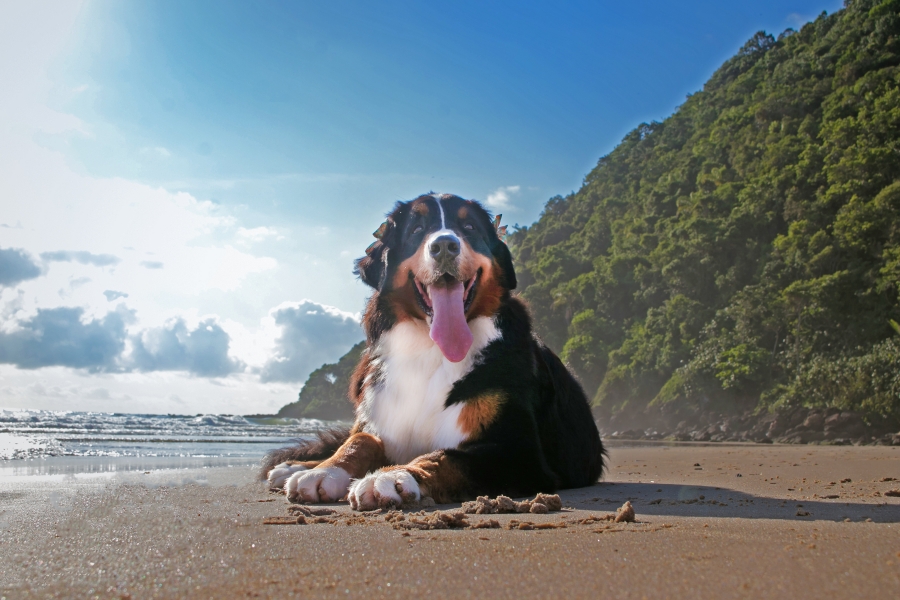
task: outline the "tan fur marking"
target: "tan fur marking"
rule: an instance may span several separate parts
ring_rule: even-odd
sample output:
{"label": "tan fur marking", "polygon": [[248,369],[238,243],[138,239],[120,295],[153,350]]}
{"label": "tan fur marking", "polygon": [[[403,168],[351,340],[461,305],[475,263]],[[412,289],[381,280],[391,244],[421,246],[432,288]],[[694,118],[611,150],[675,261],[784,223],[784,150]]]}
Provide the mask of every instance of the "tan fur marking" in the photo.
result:
{"label": "tan fur marking", "polygon": [[478,262],[482,272],[476,291],[476,296],[472,302],[467,318],[472,319],[481,316],[493,317],[499,307],[503,296],[506,291],[499,283],[497,279],[499,268],[494,261],[481,255],[477,255],[482,259]]}
{"label": "tan fur marking", "polygon": [[457,215],[459,219],[466,219],[468,215],[468,208],[465,206],[463,206],[458,210]]}
{"label": "tan fur marking", "polygon": [[383,443],[375,436],[365,433],[356,433],[349,438],[335,453],[332,457],[319,464],[319,468],[336,467],[342,468],[353,478],[361,478],[369,472],[384,466],[386,462]]}
{"label": "tan fur marking", "polygon": [[390,300],[394,310],[394,314],[398,322],[408,321],[416,318],[424,320],[425,316],[418,304],[415,298],[411,283],[407,287],[395,292],[391,297]]}
{"label": "tan fur marking", "polygon": [[423,216],[427,216],[429,213],[429,206],[425,200],[418,200],[414,202],[410,212]]}
{"label": "tan fur marking", "polygon": [[482,255],[473,250],[471,246],[464,237],[461,241],[461,250],[459,260],[459,279],[465,282],[475,276],[478,270],[487,259]]}
{"label": "tan fur marking", "polygon": [[489,393],[467,400],[458,417],[458,423],[462,431],[471,439],[480,435],[495,418],[504,399],[502,393]]}
{"label": "tan fur marking", "polygon": [[[392,284],[393,289],[396,290],[408,285],[412,285],[408,278],[410,272],[417,276],[427,272],[423,259],[424,253],[422,245],[419,249],[413,256],[406,259],[398,265]],[[432,279],[419,277],[420,281],[428,283]]]}
{"label": "tan fur marking", "polygon": [[468,479],[451,458],[442,451],[437,451],[418,457],[409,464],[386,467],[383,471],[400,470],[407,470],[419,483],[422,496],[430,496],[438,503],[446,503],[464,499],[468,497]]}

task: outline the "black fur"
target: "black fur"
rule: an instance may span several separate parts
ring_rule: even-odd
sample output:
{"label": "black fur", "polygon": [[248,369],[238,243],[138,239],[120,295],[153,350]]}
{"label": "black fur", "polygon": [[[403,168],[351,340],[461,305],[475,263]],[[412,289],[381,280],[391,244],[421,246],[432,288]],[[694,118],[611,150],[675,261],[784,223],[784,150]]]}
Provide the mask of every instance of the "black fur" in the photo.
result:
{"label": "black fur", "polygon": [[513,267],[511,254],[506,244],[499,240],[491,246],[491,250],[499,265],[503,274],[504,278],[502,282],[507,290],[514,290],[517,286],[517,278]]}
{"label": "black fur", "polygon": [[602,475],[605,453],[583,389],[555,354],[533,335],[527,308],[517,299],[507,296],[496,316],[496,322],[503,335],[484,349],[481,360],[466,376],[456,382],[446,401],[447,406],[490,392],[501,393],[505,399],[499,414],[478,436],[447,453],[470,480],[471,490],[465,495],[501,493],[519,495],[592,485]]}

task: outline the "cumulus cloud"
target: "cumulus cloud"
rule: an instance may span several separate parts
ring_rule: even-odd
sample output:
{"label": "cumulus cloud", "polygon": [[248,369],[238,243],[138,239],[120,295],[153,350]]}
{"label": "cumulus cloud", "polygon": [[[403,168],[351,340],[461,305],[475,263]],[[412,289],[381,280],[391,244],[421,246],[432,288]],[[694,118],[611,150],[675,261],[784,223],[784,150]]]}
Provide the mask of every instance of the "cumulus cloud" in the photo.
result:
{"label": "cumulus cloud", "polygon": [[145,268],[150,269],[161,269],[165,266],[162,262],[156,261],[141,261],[139,264]]}
{"label": "cumulus cloud", "polygon": [[[205,377],[219,377],[243,370],[245,364],[228,356],[230,337],[214,319],[207,319],[191,330],[182,318],[173,319],[163,326],[145,329],[130,336],[126,326],[136,323],[135,312],[121,305],[100,318],[86,318],[82,307],[63,307],[51,309],[38,309],[34,316],[6,322],[0,330],[0,364],[10,364],[22,369],[36,369],[55,366],[83,369],[93,372],[166,371],[182,371]],[[131,344],[131,353],[125,353],[129,340]]]}
{"label": "cumulus cloud", "polygon": [[40,253],[41,258],[45,261],[50,262],[74,262],[101,267],[114,265],[120,262],[119,258],[110,254],[95,254],[85,251],[54,251]]}
{"label": "cumulus cloud", "polygon": [[520,185],[500,187],[488,195],[485,202],[490,209],[499,210],[508,210],[516,208],[511,202],[511,196],[517,195],[521,189]]}
{"label": "cumulus cloud", "polygon": [[63,307],[51,309],[38,309],[37,314],[25,320],[16,322],[12,327],[0,332],[0,363],[12,364],[23,369],[35,369],[50,366],[62,366],[93,371],[112,371],[117,369],[117,360],[125,347],[126,325],[134,319],[133,312],[122,306],[108,313],[101,319],[84,319],[84,310],[80,308]]}
{"label": "cumulus cloud", "polygon": [[106,297],[107,301],[111,302],[117,299],[122,298],[128,298],[129,294],[120,291],[110,290],[105,290],[102,294]]}
{"label": "cumulus cloud", "polygon": [[363,337],[358,316],[338,309],[306,300],[296,303],[286,303],[272,310],[270,315],[281,329],[281,334],[276,341],[275,355],[262,368],[261,381],[303,382],[313,370],[326,363],[334,362]]}
{"label": "cumulus cloud", "polygon": [[195,329],[190,330],[183,319],[177,318],[160,327],[147,329],[132,338],[133,349],[130,357],[129,366],[140,371],[186,371],[195,375],[210,377],[226,376],[231,373],[242,370],[244,365],[228,356],[230,337],[214,319],[203,320]]}
{"label": "cumulus cloud", "polygon": [[42,272],[40,267],[25,250],[14,248],[0,249],[0,286],[13,286],[23,281],[36,278],[41,275]]}

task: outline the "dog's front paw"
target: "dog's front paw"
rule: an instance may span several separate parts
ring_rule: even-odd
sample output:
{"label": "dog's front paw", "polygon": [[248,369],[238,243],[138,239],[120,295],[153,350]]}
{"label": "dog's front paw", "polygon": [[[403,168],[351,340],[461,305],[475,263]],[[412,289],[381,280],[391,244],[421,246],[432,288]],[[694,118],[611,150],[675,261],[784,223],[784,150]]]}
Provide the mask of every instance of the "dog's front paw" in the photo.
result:
{"label": "dog's front paw", "polygon": [[378,471],[353,482],[348,493],[348,499],[352,508],[359,511],[372,510],[376,508],[387,508],[398,507],[405,503],[418,502],[421,496],[419,484],[407,470],[391,470],[389,471]]}
{"label": "dog's front paw", "polygon": [[271,490],[283,490],[286,482],[289,477],[298,472],[306,471],[308,469],[300,464],[295,464],[284,462],[275,466],[268,472],[267,479]]}
{"label": "dog's front paw", "polygon": [[284,489],[289,501],[313,503],[322,502],[333,502],[342,499],[347,493],[350,482],[350,475],[341,467],[326,467],[324,468],[317,468],[295,473],[289,477],[284,485]]}

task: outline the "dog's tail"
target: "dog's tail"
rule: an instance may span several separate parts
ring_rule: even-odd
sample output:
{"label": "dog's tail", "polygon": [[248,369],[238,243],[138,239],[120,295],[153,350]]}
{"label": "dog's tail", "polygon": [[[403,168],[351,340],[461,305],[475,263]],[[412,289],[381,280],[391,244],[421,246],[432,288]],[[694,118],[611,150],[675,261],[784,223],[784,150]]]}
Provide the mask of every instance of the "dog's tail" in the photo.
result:
{"label": "dog's tail", "polygon": [[259,476],[261,480],[265,480],[269,472],[274,466],[286,461],[301,461],[324,460],[332,456],[337,450],[350,436],[350,428],[335,427],[316,431],[314,439],[296,440],[294,445],[270,451],[262,458]]}

